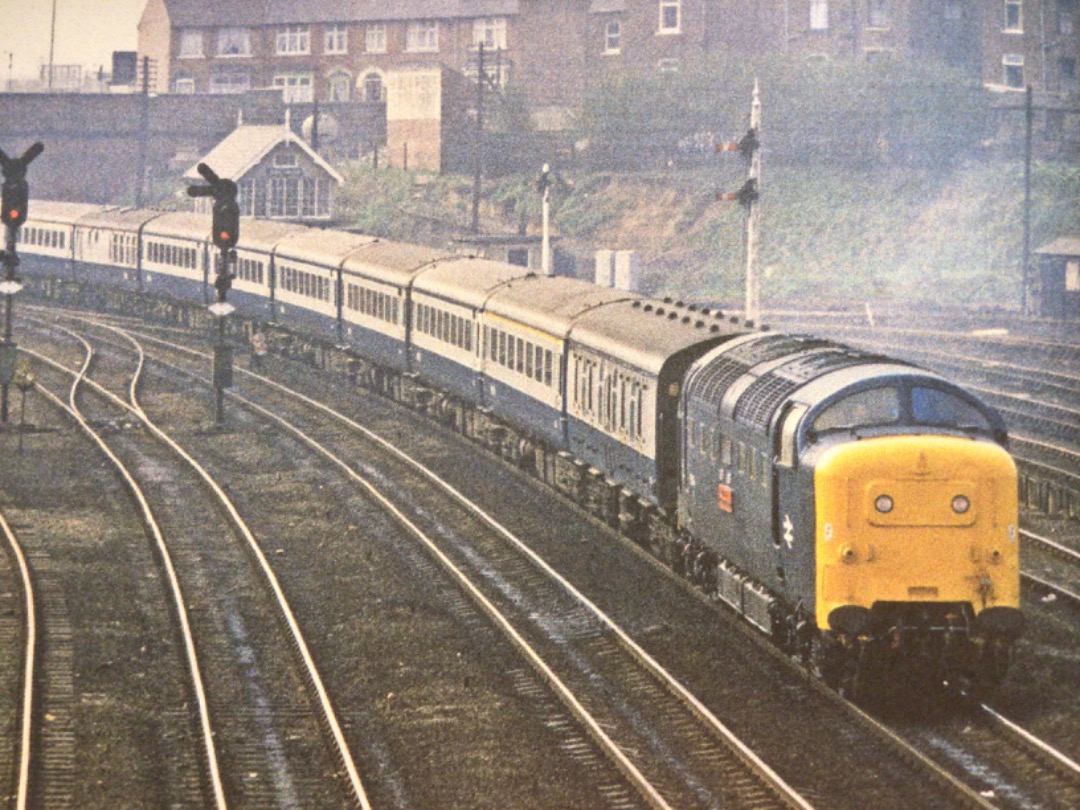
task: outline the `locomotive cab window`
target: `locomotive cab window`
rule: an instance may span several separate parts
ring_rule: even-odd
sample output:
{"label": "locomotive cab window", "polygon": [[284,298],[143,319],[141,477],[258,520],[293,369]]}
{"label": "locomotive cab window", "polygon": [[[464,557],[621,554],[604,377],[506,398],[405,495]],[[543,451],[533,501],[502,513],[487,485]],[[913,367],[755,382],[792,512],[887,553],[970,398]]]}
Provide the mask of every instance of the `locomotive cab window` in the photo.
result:
{"label": "locomotive cab window", "polygon": [[915,386],[912,390],[912,408],[914,421],[919,424],[923,424],[961,429],[974,429],[990,432],[992,428],[984,414],[971,404],[951,393],[938,389]]}
{"label": "locomotive cab window", "polygon": [[899,390],[889,387],[883,387],[858,392],[844,398],[825,409],[814,421],[813,430],[818,433],[833,430],[849,430],[858,428],[894,424],[900,420],[901,410]]}

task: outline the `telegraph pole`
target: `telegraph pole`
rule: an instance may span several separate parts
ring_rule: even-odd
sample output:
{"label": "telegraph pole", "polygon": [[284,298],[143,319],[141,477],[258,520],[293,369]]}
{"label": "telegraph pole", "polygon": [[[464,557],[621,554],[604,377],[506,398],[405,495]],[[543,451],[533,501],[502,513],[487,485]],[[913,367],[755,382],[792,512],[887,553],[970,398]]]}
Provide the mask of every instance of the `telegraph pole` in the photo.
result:
{"label": "telegraph pole", "polygon": [[[759,266],[761,209],[760,196],[762,185],[762,165],[760,148],[754,148],[751,155],[747,182],[752,183],[755,192],[748,201],[746,267],[746,286],[745,319],[756,324],[760,322],[760,285]],[[760,133],[761,121],[761,107],[758,82],[756,78],[752,96],[750,127],[750,133]]]}
{"label": "telegraph pole", "polygon": [[473,156],[473,182],[471,220],[471,232],[475,234],[479,233],[479,203],[481,190],[482,172],[484,84],[486,80],[485,69],[485,56],[484,45],[482,41],[478,45],[478,64],[476,110],[476,123]]}
{"label": "telegraph pole", "polygon": [[1025,316],[1032,316],[1038,313],[1038,296],[1039,290],[1031,264],[1031,181],[1033,120],[1034,116],[1033,101],[1033,90],[1031,85],[1027,85],[1025,97],[1025,145],[1023,223],[1022,268],[1022,311]]}
{"label": "telegraph pole", "polygon": [[758,138],[761,122],[761,108],[758,83],[756,79],[753,90],[749,130],[739,142],[717,144],[716,150],[720,152],[739,151],[748,162],[748,176],[742,187],[737,192],[717,193],[717,199],[738,201],[747,210],[746,246],[745,319],[758,324],[760,316],[760,291],[759,264],[760,242],[760,198],[762,171],[760,143]]}

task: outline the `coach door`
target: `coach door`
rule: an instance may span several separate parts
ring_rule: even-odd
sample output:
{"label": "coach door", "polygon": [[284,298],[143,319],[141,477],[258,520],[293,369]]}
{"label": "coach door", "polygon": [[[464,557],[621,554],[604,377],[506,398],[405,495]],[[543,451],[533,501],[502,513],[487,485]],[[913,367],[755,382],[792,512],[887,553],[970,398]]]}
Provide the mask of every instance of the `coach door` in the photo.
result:
{"label": "coach door", "polygon": [[800,500],[797,495],[797,453],[796,438],[799,425],[808,410],[807,406],[789,402],[782,409],[779,417],[774,424],[773,456],[771,488],[772,520],[772,541],[776,556],[776,575],[787,591],[795,584],[788,581],[789,572],[799,570],[797,558],[806,550],[800,547],[807,544],[813,548],[813,538],[797,537],[796,525],[800,519]]}

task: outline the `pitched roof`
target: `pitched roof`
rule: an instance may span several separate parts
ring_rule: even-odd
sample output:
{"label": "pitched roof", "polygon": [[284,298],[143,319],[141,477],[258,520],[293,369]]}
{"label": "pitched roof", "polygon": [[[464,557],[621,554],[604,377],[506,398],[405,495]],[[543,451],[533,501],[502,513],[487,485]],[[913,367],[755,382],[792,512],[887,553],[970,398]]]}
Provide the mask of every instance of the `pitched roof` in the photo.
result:
{"label": "pitched roof", "polygon": [[1035,252],[1038,254],[1064,256],[1080,256],[1080,237],[1061,237],[1053,241],[1038,248]]}
{"label": "pitched roof", "polygon": [[347,22],[471,18],[518,15],[521,0],[393,0],[341,0],[331,3],[321,0],[165,0],[170,22],[175,27],[252,26],[294,23]]}
{"label": "pitched roof", "polygon": [[[208,164],[220,177],[234,180],[238,180],[263,160],[275,146],[283,142],[295,144],[340,185],[345,179],[304,141],[282,125],[241,125],[210,151],[200,162]],[[185,180],[202,180],[193,165],[184,175]]]}

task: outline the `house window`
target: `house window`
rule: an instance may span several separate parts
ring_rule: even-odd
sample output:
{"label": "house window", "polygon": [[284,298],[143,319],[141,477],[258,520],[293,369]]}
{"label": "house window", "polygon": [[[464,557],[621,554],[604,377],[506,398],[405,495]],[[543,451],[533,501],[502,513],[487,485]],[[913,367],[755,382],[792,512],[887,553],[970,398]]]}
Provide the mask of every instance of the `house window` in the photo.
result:
{"label": "house window", "polygon": [[620,53],[621,45],[621,23],[618,21],[612,21],[607,23],[605,27],[604,44],[604,54],[616,54]]}
{"label": "house window", "polygon": [[1066,259],[1065,288],[1066,292],[1075,292],[1080,291],[1080,260],[1072,259]]}
{"label": "house window", "polygon": [[310,30],[308,25],[288,25],[278,29],[276,39],[276,53],[280,55],[295,54],[310,54]]}
{"label": "house window", "polygon": [[660,0],[659,7],[659,29],[660,33],[678,33],[680,29],[680,0]]}
{"label": "house window", "polygon": [[351,95],[352,77],[346,73],[339,72],[331,75],[327,81],[327,99],[331,102],[349,102]]}
{"label": "house window", "polygon": [[348,49],[348,30],[346,25],[342,24],[336,24],[327,26],[324,33],[324,54],[346,54]]}
{"label": "house window", "polygon": [[251,56],[250,32],[248,28],[234,27],[218,29],[217,40],[217,56]]}
{"label": "house window", "polygon": [[385,53],[387,50],[387,37],[386,26],[383,24],[373,24],[366,27],[365,36],[365,50],[369,53]]}
{"label": "house window", "polygon": [[810,9],[810,29],[814,31],[824,31],[829,29],[829,9],[828,0],[811,0]]}
{"label": "house window", "polygon": [[438,22],[433,20],[422,20],[408,23],[406,33],[406,52],[438,52]]}
{"label": "house window", "polygon": [[868,25],[870,28],[887,29],[890,25],[889,4],[888,0],[868,0]]}
{"label": "house window", "polygon": [[182,29],[180,35],[178,58],[201,58],[204,56],[203,45],[203,35],[202,30]]}
{"label": "house window", "polygon": [[1057,27],[1057,32],[1062,35],[1071,36],[1075,33],[1075,18],[1078,4],[1076,0],[1059,0],[1056,13]]}
{"label": "house window", "polygon": [[194,78],[187,76],[177,76],[174,81],[173,92],[176,94],[195,94],[195,83]]}
{"label": "house window", "polygon": [[1077,61],[1075,57],[1061,57],[1059,60],[1059,73],[1062,85],[1061,90],[1074,93],[1077,89]]}
{"label": "house window", "polygon": [[379,102],[384,101],[383,82],[381,74],[375,71],[371,71],[362,77],[363,100],[369,102]]}
{"label": "house window", "polygon": [[251,86],[251,80],[250,71],[243,68],[228,67],[226,68],[216,68],[211,71],[209,83],[209,92],[218,94],[231,93],[240,93],[249,90]]}
{"label": "house window", "polygon": [[1003,78],[1005,86],[1010,88],[1021,89],[1025,86],[1024,79],[1024,56],[1019,54],[1005,54],[1002,61],[1003,67]]}
{"label": "house window", "polygon": [[300,103],[313,101],[313,77],[311,73],[283,73],[273,76],[273,86],[283,89],[283,99],[285,103]]}
{"label": "house window", "polygon": [[674,74],[678,72],[679,68],[679,59],[661,59],[658,63],[658,67],[661,74]]}
{"label": "house window", "polygon": [[1023,28],[1022,11],[1022,0],[1005,0],[1005,11],[1004,30],[1012,32],[1022,32]]}
{"label": "house window", "polygon": [[501,50],[506,49],[506,18],[484,18],[475,20],[473,28],[473,45],[477,47],[482,44],[486,50]]}

